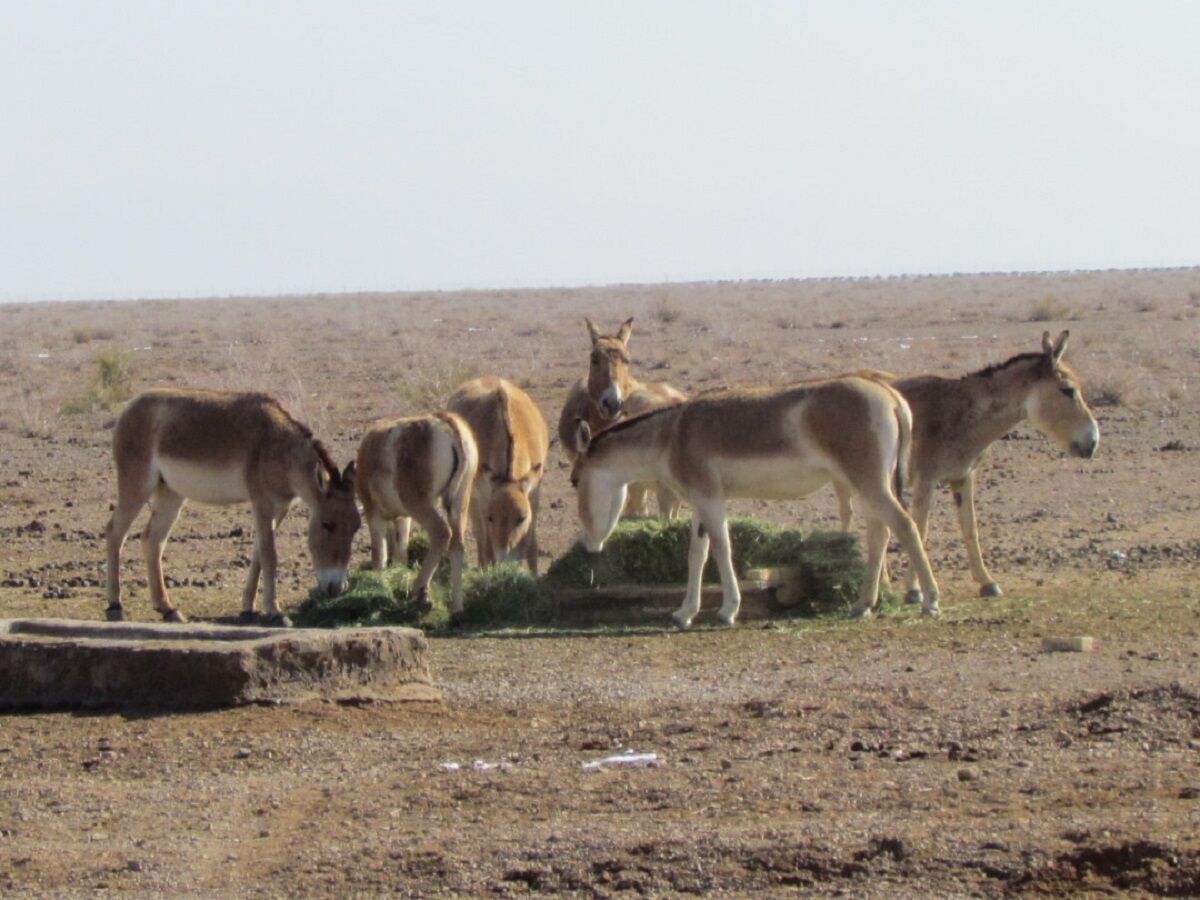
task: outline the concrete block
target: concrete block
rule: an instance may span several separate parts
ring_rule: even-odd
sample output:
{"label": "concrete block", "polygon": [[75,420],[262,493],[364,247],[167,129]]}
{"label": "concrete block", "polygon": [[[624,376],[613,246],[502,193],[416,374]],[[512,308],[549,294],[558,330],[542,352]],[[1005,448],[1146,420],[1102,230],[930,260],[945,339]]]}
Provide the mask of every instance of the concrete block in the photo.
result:
{"label": "concrete block", "polygon": [[440,699],[429,672],[426,639],[418,629],[391,627],[331,630],[258,628],[194,624],[104,623],[51,619],[0,620],[0,708],[41,708],[122,706],[163,709],[208,708],[266,702],[295,702],[316,697],[334,699]]}

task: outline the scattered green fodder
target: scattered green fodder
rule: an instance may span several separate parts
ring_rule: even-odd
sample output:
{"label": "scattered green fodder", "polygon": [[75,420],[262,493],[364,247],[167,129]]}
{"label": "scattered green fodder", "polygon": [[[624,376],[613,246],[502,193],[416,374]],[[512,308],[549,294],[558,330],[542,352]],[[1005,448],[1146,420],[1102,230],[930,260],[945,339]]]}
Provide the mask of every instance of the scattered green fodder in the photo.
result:
{"label": "scattered green fodder", "polygon": [[419,610],[411,598],[411,587],[415,577],[415,571],[404,567],[394,567],[381,574],[372,570],[364,570],[351,574],[348,589],[335,598],[322,597],[313,592],[290,612],[296,626],[329,628],[386,625],[407,625],[430,630],[444,629],[449,625],[450,616],[440,584],[431,585],[429,598],[433,608],[426,612]]}
{"label": "scattered green fodder", "polygon": [[516,627],[546,624],[551,617],[553,602],[540,581],[519,563],[508,562],[480,570],[470,570],[464,577],[464,606],[462,624],[471,627]]}

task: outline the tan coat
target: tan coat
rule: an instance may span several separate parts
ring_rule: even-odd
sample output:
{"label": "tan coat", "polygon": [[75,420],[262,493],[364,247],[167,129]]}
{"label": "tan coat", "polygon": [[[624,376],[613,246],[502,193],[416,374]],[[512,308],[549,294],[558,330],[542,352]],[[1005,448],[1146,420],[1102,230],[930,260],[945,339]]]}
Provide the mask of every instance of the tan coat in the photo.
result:
{"label": "tan coat", "polygon": [[535,575],[538,565],[537,520],[540,503],[541,480],[544,474],[549,444],[549,428],[540,411],[529,395],[507,380],[491,377],[471,380],[461,386],[448,401],[448,409],[462,417],[471,428],[479,449],[480,462],[472,498],[471,513],[480,566],[484,567],[520,554]]}

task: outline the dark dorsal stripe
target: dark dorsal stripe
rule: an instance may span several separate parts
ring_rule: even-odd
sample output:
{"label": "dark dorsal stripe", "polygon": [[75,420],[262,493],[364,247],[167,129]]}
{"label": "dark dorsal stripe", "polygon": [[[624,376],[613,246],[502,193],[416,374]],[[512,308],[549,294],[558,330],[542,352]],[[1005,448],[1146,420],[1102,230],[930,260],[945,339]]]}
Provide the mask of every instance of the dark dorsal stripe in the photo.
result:
{"label": "dark dorsal stripe", "polygon": [[1008,368],[1025,362],[1044,361],[1046,357],[1045,353],[1031,352],[1016,355],[1003,362],[990,365],[978,371],[963,377],[969,378],[980,377],[989,377]]}

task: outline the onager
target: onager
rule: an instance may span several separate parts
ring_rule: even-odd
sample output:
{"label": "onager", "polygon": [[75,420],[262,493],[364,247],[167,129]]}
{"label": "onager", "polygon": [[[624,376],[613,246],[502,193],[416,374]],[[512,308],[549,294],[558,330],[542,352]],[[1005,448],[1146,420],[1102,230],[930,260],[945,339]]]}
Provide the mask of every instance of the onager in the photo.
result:
{"label": "onager", "polygon": [[[952,492],[969,563],[981,597],[1000,597],[1002,590],[984,563],[979,542],[974,501],[975,470],[989,446],[1026,419],[1076,457],[1093,458],[1099,443],[1098,425],[1086,403],[1079,378],[1062,360],[1070,333],[1064,330],[1053,343],[1044,331],[1041,352],[1026,353],[956,379],[929,375],[906,378],[889,377],[890,382],[906,399],[914,412],[913,450],[908,474],[912,487],[914,518],[924,541],[934,490],[939,483],[947,483]],[[853,515],[849,494],[835,482],[843,528],[848,528]],[[906,601],[914,603],[922,602],[911,571],[906,579]]]}
{"label": "onager", "polygon": [[[357,455],[358,473],[356,487],[370,533],[372,566],[381,572],[389,565],[389,555],[397,548],[406,560],[409,518],[415,518],[429,535],[429,548],[413,587],[413,597],[418,606],[429,609],[428,586],[439,563],[448,551],[451,565],[451,613],[462,614],[462,576],[466,517],[478,464],[478,449],[468,424],[452,413],[440,413],[430,416],[382,420],[373,424],[362,438]],[[392,523],[398,524],[404,547],[391,547]]]}
{"label": "onager", "polygon": [[[591,339],[591,351],[588,376],[572,386],[560,417],[558,435],[569,460],[573,462],[580,452],[577,442],[578,421],[586,421],[592,435],[626,417],[635,416],[687,399],[682,392],[664,382],[642,383],[635,379],[628,368],[632,358],[628,346],[633,321],[631,317],[623,323],[615,335],[604,337],[590,319],[584,319]],[[660,515],[674,519],[679,513],[681,500],[662,485],[637,483],[629,485],[626,515],[648,516],[648,493],[655,490]]]}
{"label": "onager", "polygon": [[480,568],[512,559],[520,552],[532,574],[537,574],[538,560],[537,519],[540,502],[540,488],[549,446],[549,428],[543,416],[529,395],[508,381],[497,378],[481,378],[464,383],[449,399],[447,408],[462,417],[471,428],[478,448],[479,464],[470,505]]}
{"label": "onager", "polygon": [[740,594],[732,559],[725,504],[727,498],[789,499],[803,497],[831,481],[861,498],[868,512],[867,570],[854,615],[870,617],[877,603],[879,579],[889,532],[894,532],[919,574],[928,615],[938,614],[938,590],[915,525],[899,501],[900,477],[911,446],[911,413],[901,395],[886,384],[854,374],[777,389],[760,389],[715,393],[622,422],[593,437],[586,422],[579,423],[580,454],[572,472],[586,548],[599,553],[621,514],[627,484],[637,480],[663,482],[693,505],[686,597],[673,616],[679,627],[687,628],[699,610],[702,575],[711,543],[718,566],[724,594],[719,619],[732,626],[739,610]]}
{"label": "onager", "polygon": [[353,536],[362,524],[354,501],[355,463],[340,472],[325,447],[275,400],[262,394],[155,388],[138,396],[122,411],[114,430],[113,445],[119,499],[107,527],[107,618],[116,622],[125,618],[120,596],[120,556],[126,534],[142,507],[149,503],[152,512],[142,536],[152,602],[165,621],[186,621],[168,598],[162,571],[162,549],[186,500],[218,505],[250,502],[255,520],[255,545],[243,595],[243,622],[255,621],[255,600],[261,573],[266,625],[291,625],[277,604],[275,532],[297,496],[309,507],[308,545],[320,593],[333,596],[345,589]]}

